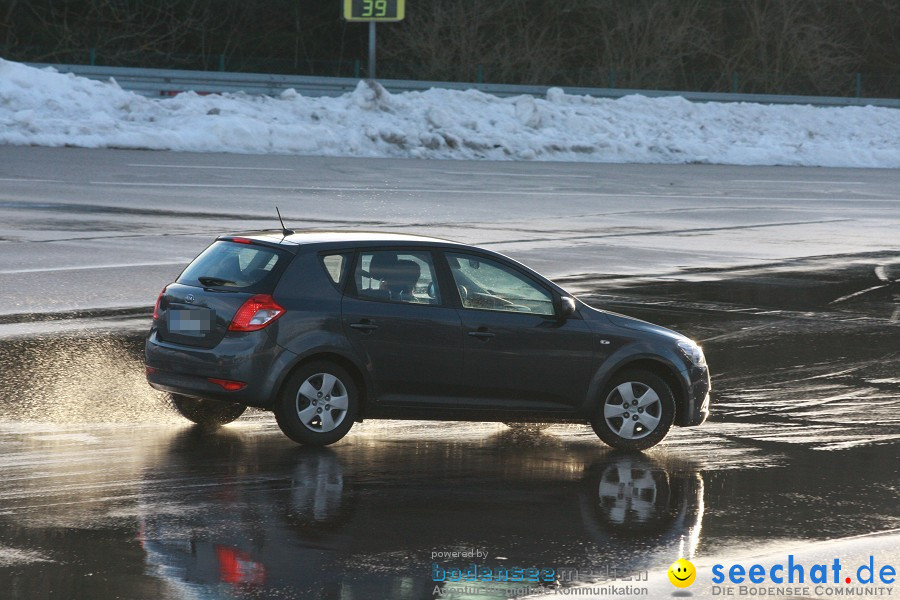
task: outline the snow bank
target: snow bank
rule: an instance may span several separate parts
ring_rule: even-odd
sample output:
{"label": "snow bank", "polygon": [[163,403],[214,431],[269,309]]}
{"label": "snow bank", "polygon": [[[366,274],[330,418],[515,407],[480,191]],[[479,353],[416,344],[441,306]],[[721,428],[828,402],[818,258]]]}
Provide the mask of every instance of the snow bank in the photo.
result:
{"label": "snow bank", "polygon": [[636,95],[614,100],[568,95],[556,87],[543,98],[524,96],[500,99],[477,91],[435,90],[390,94],[379,85],[361,82],[353,92],[336,98],[307,98],[290,89],[277,97],[230,94],[201,96],[190,92],[166,99],[149,99],[121,89],[114,81],[98,82],[48,69],[40,70],[0,59],[0,144],[137,148],[184,151],[424,158],[665,163],[694,162],[751,165],[790,165],[900,168],[900,110],[871,107],[830,108],[742,103],[691,103],[680,97],[650,98]]}

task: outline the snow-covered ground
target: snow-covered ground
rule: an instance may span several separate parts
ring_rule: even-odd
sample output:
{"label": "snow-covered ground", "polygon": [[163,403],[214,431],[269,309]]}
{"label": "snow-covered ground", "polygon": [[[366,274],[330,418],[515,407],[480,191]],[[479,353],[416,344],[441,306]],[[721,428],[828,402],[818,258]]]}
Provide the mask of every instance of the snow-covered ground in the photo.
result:
{"label": "snow-covered ground", "polygon": [[0,144],[136,148],[184,151],[422,158],[667,163],[692,163],[871,167],[900,168],[900,110],[874,107],[821,107],[740,103],[692,103],[680,97],[650,98],[636,95],[614,100],[569,95],[554,87],[543,97],[499,98],[476,91],[435,90],[390,94],[378,85],[361,82],[354,91],[337,98],[305,97],[290,89],[276,98],[241,94],[207,95],[184,93],[168,99],[150,99],[121,89],[115,82],[99,82],[0,59]]}

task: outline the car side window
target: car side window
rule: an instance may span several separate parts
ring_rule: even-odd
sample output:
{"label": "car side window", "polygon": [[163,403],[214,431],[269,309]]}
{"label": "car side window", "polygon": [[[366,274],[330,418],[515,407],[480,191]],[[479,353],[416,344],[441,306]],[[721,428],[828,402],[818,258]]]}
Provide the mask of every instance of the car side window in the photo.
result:
{"label": "car side window", "polygon": [[347,253],[336,253],[334,254],[326,254],[321,257],[322,263],[332,282],[340,287],[341,282],[341,278],[344,268],[344,266],[349,256]]}
{"label": "car side window", "polygon": [[473,255],[447,253],[447,258],[462,304],[465,308],[509,312],[518,312],[549,316],[555,315],[552,294],[545,289],[516,271],[498,262]]}
{"label": "car side window", "polygon": [[378,251],[363,251],[359,253],[354,273],[354,279],[358,295],[362,298],[393,302],[420,304],[440,304],[440,296],[432,258],[430,252],[410,252],[390,250]]}

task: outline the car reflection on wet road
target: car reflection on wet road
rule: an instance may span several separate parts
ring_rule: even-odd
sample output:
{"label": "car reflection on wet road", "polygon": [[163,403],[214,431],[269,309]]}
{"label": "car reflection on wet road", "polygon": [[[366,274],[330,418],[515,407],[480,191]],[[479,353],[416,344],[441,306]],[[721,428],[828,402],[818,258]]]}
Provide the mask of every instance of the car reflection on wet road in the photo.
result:
{"label": "car reflection on wet road", "polygon": [[[182,423],[143,382],[140,352],[145,318],[111,320],[107,329],[0,339],[0,380],[5,416],[0,425],[0,585],[13,598],[432,598],[442,576],[454,568],[553,569],[555,581],[517,584],[534,593],[581,582],[610,581],[636,585],[680,556],[701,560],[742,549],[846,537],[899,528],[897,447],[900,440],[900,352],[894,283],[900,264],[892,256],[857,256],[836,265],[812,260],[758,270],[690,274],[681,281],[569,281],[589,303],[670,326],[702,340],[714,374],[714,414],[704,427],[676,430],[661,447],[645,454],[614,453],[600,444],[587,426],[553,426],[542,431],[515,432],[500,424],[365,422],[335,447],[317,450],[298,447],[280,435],[270,415],[257,412],[215,432]],[[486,585],[481,597],[506,597],[512,583]],[[476,551],[478,557],[436,558],[440,553]]]}

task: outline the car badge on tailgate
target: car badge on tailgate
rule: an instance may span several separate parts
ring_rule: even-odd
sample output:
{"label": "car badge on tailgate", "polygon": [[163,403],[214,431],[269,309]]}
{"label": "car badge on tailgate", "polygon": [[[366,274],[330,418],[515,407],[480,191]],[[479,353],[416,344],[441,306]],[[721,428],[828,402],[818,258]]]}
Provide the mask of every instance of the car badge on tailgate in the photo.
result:
{"label": "car badge on tailgate", "polygon": [[188,303],[192,303],[194,302],[194,298],[193,294],[188,294],[187,296],[186,294],[185,301]]}

